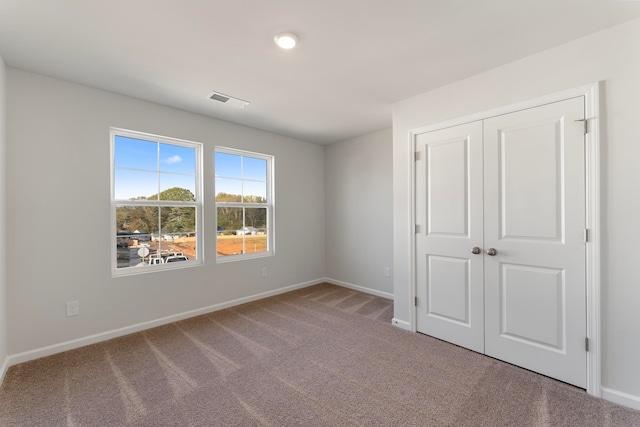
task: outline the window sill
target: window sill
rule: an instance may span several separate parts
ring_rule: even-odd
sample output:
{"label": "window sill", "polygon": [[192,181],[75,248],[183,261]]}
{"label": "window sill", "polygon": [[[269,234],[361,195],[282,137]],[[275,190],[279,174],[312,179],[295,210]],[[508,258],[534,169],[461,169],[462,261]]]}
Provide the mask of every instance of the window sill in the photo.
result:
{"label": "window sill", "polygon": [[216,258],[216,264],[222,264],[232,262],[263,258],[275,256],[273,252],[261,252],[263,253],[256,254],[234,255],[230,255]]}
{"label": "window sill", "polygon": [[112,278],[120,277],[124,277],[128,276],[170,271],[203,266],[205,264],[200,260],[195,260],[193,261],[185,261],[177,263],[165,264],[150,266],[131,267],[117,270],[112,270]]}

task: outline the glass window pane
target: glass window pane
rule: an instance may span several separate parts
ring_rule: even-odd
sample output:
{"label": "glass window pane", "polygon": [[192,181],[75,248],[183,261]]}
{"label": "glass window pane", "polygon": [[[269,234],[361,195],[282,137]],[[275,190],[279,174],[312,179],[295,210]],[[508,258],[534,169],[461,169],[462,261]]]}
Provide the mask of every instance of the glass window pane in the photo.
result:
{"label": "glass window pane", "polygon": [[259,159],[250,157],[244,157],[243,179],[266,181],[267,167],[267,161],[263,159]]}
{"label": "glass window pane", "polygon": [[147,172],[115,169],[114,174],[114,196],[116,200],[147,199],[154,195],[157,200],[158,186],[158,174],[155,172]]}
{"label": "glass window pane", "polygon": [[117,206],[116,211],[116,228],[118,232],[126,232],[134,234],[149,234],[155,232],[159,229],[158,225],[159,215],[158,217],[159,208],[151,206]]}
{"label": "glass window pane", "polygon": [[217,209],[217,224],[218,232],[231,232],[236,233],[236,231],[241,229],[243,225],[243,208],[219,207]]}
{"label": "glass window pane", "polygon": [[196,230],[196,216],[195,207],[180,207],[170,206],[172,207],[163,206],[161,209],[161,222],[160,229],[163,235],[180,235],[190,233],[194,233]]}
{"label": "glass window pane", "polygon": [[254,234],[245,235],[245,253],[248,254],[256,253],[267,252],[267,229],[256,229]]}
{"label": "glass window pane", "polygon": [[196,173],[196,152],[195,148],[191,148],[168,144],[160,143],[160,170],[164,172],[172,172],[193,175]]}
{"label": "glass window pane", "polygon": [[244,181],[244,203],[266,203],[266,182]]}
{"label": "glass window pane", "polygon": [[243,253],[244,247],[244,235],[242,234],[243,222],[243,208],[237,208],[217,207],[217,256],[222,256],[235,255]]}
{"label": "glass window pane", "polygon": [[160,187],[161,191],[160,196],[160,200],[183,201],[195,201],[195,176],[190,176],[160,173]]}
{"label": "glass window pane", "polygon": [[155,251],[153,243],[153,237],[158,235],[159,207],[137,206],[116,206],[116,227],[117,233],[116,238],[117,268],[122,268],[142,266]]}
{"label": "glass window pane", "polygon": [[[166,138],[141,135],[132,137],[120,135],[118,130],[113,129],[112,155],[113,159],[113,200],[116,204],[116,247],[112,248],[116,269],[122,270],[133,267],[136,272],[140,269],[154,269],[153,266],[198,259],[195,247],[201,243],[196,228],[202,204],[199,187],[202,144],[183,142],[176,144]],[[128,274],[125,270],[117,275]]]}
{"label": "glass window pane", "polygon": [[242,202],[242,181],[237,179],[216,178],[215,185],[216,197],[216,201],[221,202]]}
{"label": "glass window pane", "polygon": [[244,240],[245,236],[241,235],[235,235],[226,233],[218,234],[217,241],[217,257],[231,256],[235,255],[239,255],[244,253]]}
{"label": "glass window pane", "polygon": [[262,230],[266,229],[267,225],[267,208],[245,208],[245,226],[250,233],[251,234],[256,234],[258,230]]}
{"label": "glass window pane", "polygon": [[159,249],[157,253],[166,262],[178,262],[197,258],[196,247],[196,207],[169,207],[163,206],[160,211],[161,222],[160,235],[158,239]]}
{"label": "glass window pane", "polygon": [[[216,174],[215,187],[218,228],[217,233],[217,257],[223,257],[236,255],[267,252],[271,250],[268,235],[268,219],[271,201],[266,198],[270,195],[267,173],[271,165],[271,158],[259,158],[238,150],[238,154],[231,154],[216,152]],[[223,207],[232,203],[243,207],[227,208]],[[258,204],[262,207],[248,208],[247,204]]]}
{"label": "glass window pane", "polygon": [[154,142],[142,140],[116,135],[114,143],[114,166],[117,168],[128,168],[157,171],[158,167],[158,144]]}
{"label": "glass window pane", "polygon": [[217,152],[215,154],[215,176],[218,177],[237,178],[238,179],[242,178],[241,170],[242,172],[241,163],[241,156]]}

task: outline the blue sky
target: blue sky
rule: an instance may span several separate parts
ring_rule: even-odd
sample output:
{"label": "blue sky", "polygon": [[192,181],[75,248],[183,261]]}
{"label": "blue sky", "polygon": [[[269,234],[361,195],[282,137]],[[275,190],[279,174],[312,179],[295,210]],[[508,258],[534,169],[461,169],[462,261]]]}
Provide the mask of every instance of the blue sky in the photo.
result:
{"label": "blue sky", "polygon": [[216,152],[215,157],[216,194],[221,193],[251,195],[266,198],[266,187],[267,161],[263,159]]}
{"label": "blue sky", "polygon": [[195,194],[196,158],[196,150],[192,148],[141,140],[116,135],[114,152],[115,174],[115,199],[128,199],[141,196],[148,197],[169,188],[176,187],[186,188]]}
{"label": "blue sky", "polygon": [[[187,188],[195,195],[196,179],[196,150],[192,148],[137,139],[117,135],[115,139],[114,154],[115,172],[115,199],[126,200],[141,196],[148,197],[173,187]],[[267,162],[262,159],[216,152],[215,157],[216,194],[222,192],[266,197],[266,184]]]}

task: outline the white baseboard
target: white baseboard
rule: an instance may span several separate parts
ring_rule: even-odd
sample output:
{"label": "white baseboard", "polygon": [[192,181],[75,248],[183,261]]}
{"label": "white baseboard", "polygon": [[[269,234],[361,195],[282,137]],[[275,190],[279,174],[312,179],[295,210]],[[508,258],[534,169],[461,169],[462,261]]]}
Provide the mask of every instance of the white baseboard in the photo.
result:
{"label": "white baseboard", "polygon": [[[328,278],[322,278],[229,301],[190,311],[97,334],[13,355],[6,356],[0,367],[0,384],[2,384],[9,367],[21,363],[104,341],[188,318],[210,313],[242,304],[273,296],[325,282],[330,283],[388,299],[394,299],[392,294]],[[602,398],[609,401],[640,411],[640,397],[608,388],[602,386]],[[391,325],[413,332],[410,323],[393,317]]]}
{"label": "white baseboard", "polygon": [[3,364],[0,379],[3,379],[5,371],[11,366],[55,354],[89,345],[141,331],[185,319],[221,310],[227,308],[269,297],[325,282],[325,278],[322,278],[277,289],[197,309],[125,327],[80,338],[8,356]]}
{"label": "white baseboard", "polygon": [[394,298],[393,294],[353,284],[329,278],[324,278],[325,282],[344,287],[377,296],[387,299],[393,300]]}
{"label": "white baseboard", "polygon": [[400,320],[394,317],[392,320],[392,325],[397,327],[411,332],[416,332],[412,330],[411,325],[410,323],[402,320]]}
{"label": "white baseboard", "polygon": [[640,397],[608,388],[602,387],[601,391],[602,393],[602,398],[609,401],[628,407],[638,410],[640,410]]}

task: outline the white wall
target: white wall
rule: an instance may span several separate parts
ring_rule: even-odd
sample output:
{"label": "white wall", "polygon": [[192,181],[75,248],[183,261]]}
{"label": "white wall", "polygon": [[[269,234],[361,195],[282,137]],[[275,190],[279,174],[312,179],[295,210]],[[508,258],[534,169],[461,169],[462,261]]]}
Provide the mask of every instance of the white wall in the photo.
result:
{"label": "white wall", "polygon": [[392,276],[393,258],[392,223],[392,129],[387,129],[327,146],[325,153],[326,230],[326,274],[331,281],[391,298],[393,291],[393,277],[384,277],[384,268],[388,267]]}
{"label": "white wall", "polygon": [[[7,151],[8,255],[8,351],[13,355],[213,305],[316,280],[325,276],[324,201],[324,147],[299,141],[115,94],[8,68],[7,105],[8,117]],[[204,266],[158,273],[112,278],[110,270],[110,177],[109,130],[111,126],[202,142],[204,146],[205,187],[204,246],[206,261]],[[215,263],[215,212],[212,206],[214,148],[215,144],[275,155],[276,255],[272,257],[220,264]],[[80,301],[80,316],[65,318],[65,301]],[[268,278],[261,278],[261,267],[268,267]]]}
{"label": "white wall", "polygon": [[635,20],[599,33],[395,104],[393,110],[394,136],[394,236],[395,282],[395,317],[405,322],[413,323],[411,318],[409,250],[410,240],[409,212],[410,148],[407,137],[409,129],[479,112],[598,81],[604,81],[604,92],[601,97],[605,112],[601,142],[602,234],[602,327],[603,346],[602,371],[605,397],[640,408],[640,341],[638,337],[640,291],[637,268],[640,207],[638,168],[640,149],[638,118],[640,111],[640,20]]}
{"label": "white wall", "polygon": [[[0,57],[0,236],[7,236],[6,235],[6,179],[5,175],[6,165],[6,157],[5,153],[6,145],[6,69],[2,57]],[[0,384],[6,370],[5,365],[8,356],[7,339],[7,303],[6,298],[7,294],[6,277],[6,239],[3,237],[0,240]]]}

